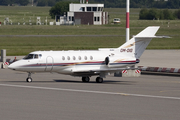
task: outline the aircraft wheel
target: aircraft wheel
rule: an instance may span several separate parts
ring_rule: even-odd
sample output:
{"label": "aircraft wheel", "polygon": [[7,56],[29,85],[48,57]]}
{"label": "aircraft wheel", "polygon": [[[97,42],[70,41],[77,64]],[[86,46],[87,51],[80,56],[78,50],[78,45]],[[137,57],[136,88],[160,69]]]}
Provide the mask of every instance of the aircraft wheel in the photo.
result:
{"label": "aircraft wheel", "polygon": [[97,77],[96,80],[97,83],[103,83],[103,78],[99,77]]}
{"label": "aircraft wheel", "polygon": [[32,78],[30,77],[29,76],[26,80],[26,82],[30,82],[28,83],[32,82]]}
{"label": "aircraft wheel", "polygon": [[89,82],[90,80],[90,78],[88,77],[82,77],[82,82]]}

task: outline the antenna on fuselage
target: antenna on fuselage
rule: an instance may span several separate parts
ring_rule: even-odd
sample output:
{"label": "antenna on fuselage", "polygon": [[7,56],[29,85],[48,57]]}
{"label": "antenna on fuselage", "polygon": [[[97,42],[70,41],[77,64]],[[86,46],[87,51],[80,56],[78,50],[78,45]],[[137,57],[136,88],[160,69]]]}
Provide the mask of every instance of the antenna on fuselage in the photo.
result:
{"label": "antenna on fuselage", "polygon": [[129,30],[130,32],[129,27],[130,27],[129,24],[129,8],[130,4],[129,0],[126,0],[126,43],[129,39],[129,32],[130,34]]}

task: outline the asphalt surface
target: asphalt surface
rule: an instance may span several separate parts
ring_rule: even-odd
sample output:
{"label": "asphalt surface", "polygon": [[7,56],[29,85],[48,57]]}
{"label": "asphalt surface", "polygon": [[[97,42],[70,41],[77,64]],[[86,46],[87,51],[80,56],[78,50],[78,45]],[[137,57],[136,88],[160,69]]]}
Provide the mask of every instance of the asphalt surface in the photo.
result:
{"label": "asphalt surface", "polygon": [[0,119],[5,120],[180,120],[180,113],[179,115],[180,108],[180,81],[179,77],[171,76],[165,76],[143,75],[137,78],[125,78],[109,76],[105,79],[104,78],[104,83],[99,83],[101,84],[95,82],[95,77],[92,77],[90,83],[82,83],[81,78],[62,75],[54,73],[38,73],[32,75],[33,81],[32,83],[26,83],[25,80],[27,76],[27,73],[20,72],[14,71],[7,69],[0,69]]}
{"label": "asphalt surface", "polygon": [[176,50],[145,50],[140,59],[140,64],[139,62],[138,66],[155,67],[160,67],[175,68],[180,68],[180,50],[178,49]]}

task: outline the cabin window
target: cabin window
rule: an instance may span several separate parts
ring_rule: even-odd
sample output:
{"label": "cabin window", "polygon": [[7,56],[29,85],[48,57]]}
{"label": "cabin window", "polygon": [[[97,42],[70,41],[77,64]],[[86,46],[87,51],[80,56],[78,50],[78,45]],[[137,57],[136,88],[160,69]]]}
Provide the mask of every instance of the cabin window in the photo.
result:
{"label": "cabin window", "polygon": [[42,56],[42,54],[39,54],[40,59]]}
{"label": "cabin window", "polygon": [[65,60],[65,58],[66,57],[62,56],[62,60]]}
{"label": "cabin window", "polygon": [[84,59],[87,60],[87,56],[85,56]]}
{"label": "cabin window", "polygon": [[81,60],[81,56],[79,56],[78,59]]}
{"label": "cabin window", "polygon": [[70,57],[68,55],[67,59],[70,60]]}
{"label": "cabin window", "polygon": [[93,58],[94,57],[90,56],[90,60],[93,60]]}
{"label": "cabin window", "polygon": [[73,56],[73,60],[76,60],[76,58],[77,57]]}

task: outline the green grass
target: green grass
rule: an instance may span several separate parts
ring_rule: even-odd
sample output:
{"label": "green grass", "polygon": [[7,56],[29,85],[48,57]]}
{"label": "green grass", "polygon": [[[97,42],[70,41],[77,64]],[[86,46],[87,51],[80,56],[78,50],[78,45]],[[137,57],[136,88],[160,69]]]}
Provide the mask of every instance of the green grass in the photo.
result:
{"label": "green grass", "polygon": [[0,43],[2,49],[6,49],[8,55],[24,55],[28,53],[33,51],[44,50],[80,50],[91,49],[95,49],[107,47],[118,47],[125,41],[121,41],[120,42],[119,37],[52,37],[41,37],[40,41],[39,38],[40,37],[29,37],[25,39],[20,37],[8,37],[10,38],[5,38],[2,40],[0,40],[1,45]]}
{"label": "green grass", "polygon": [[[94,37],[90,36],[86,37],[30,37],[0,37],[0,49],[7,49],[7,55],[25,55],[32,51],[45,50],[79,50],[105,48],[109,48],[118,47],[125,42],[125,27],[126,23],[125,18],[126,18],[125,13],[125,9],[117,8],[105,8],[105,11],[108,11],[110,16],[110,22],[115,18],[121,18],[121,24],[117,25],[110,24],[106,25],[98,26],[89,25],[69,26],[49,26],[43,25],[39,26],[35,25],[29,26],[31,25],[8,25],[4,26],[4,25],[0,26],[0,35],[113,35],[110,37]],[[141,31],[148,26],[161,26],[157,34],[158,35],[170,36],[173,38],[161,39],[153,39],[147,48],[148,49],[180,49],[180,37],[179,33],[180,29],[180,20],[174,20],[170,21],[166,20],[161,21],[155,20],[138,20],[138,14],[141,9],[131,9],[130,24],[130,30],[131,36],[135,35]],[[39,16],[43,18],[48,18],[48,21],[54,21],[49,15],[48,10],[49,12],[50,7],[4,7],[0,6],[0,21],[3,22],[5,17],[9,17],[15,23],[22,20],[22,16],[23,17],[28,21],[30,17],[34,19],[34,23],[36,21],[36,17]],[[170,23],[168,28],[168,22]],[[112,36],[114,35],[120,35],[118,36]]]}
{"label": "green grass", "polygon": [[32,23],[35,24],[37,19],[37,17],[41,17],[41,21],[44,22],[45,22],[46,16],[48,21],[48,22],[53,21],[54,21],[49,15],[49,11],[50,7],[40,7],[24,6],[20,6],[22,7],[16,6],[0,6],[0,21],[3,22],[4,22],[4,19],[8,17],[12,22],[12,23],[17,25],[18,21],[19,22],[22,24],[24,22],[26,22],[26,24],[29,24],[29,20],[31,19]]}

